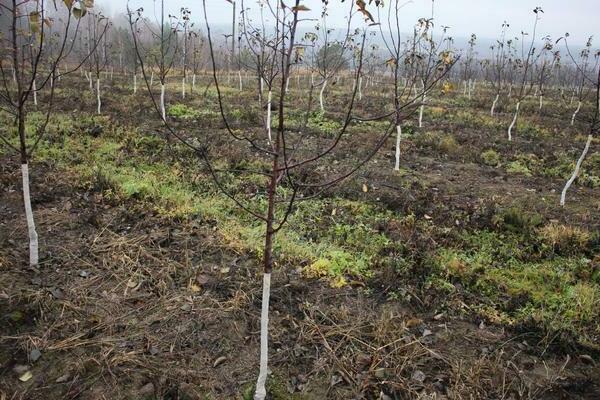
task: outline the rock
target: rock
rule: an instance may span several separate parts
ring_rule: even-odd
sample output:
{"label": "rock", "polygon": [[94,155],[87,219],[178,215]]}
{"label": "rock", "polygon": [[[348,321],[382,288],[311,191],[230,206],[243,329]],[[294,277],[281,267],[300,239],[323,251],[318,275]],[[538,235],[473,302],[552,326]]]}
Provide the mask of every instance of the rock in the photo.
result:
{"label": "rock", "polygon": [[64,295],[61,289],[59,288],[52,288],[51,287],[50,292],[54,298],[59,300],[64,299]]}
{"label": "rock", "polygon": [[25,373],[25,372],[29,370],[29,367],[30,366],[17,364],[13,368],[13,372],[17,375],[21,375]]}
{"label": "rock", "polygon": [[54,381],[57,383],[62,383],[67,382],[70,378],[71,377],[69,373],[68,372],[59,377]]}
{"label": "rock", "polygon": [[187,312],[191,311],[192,307],[190,304],[186,303],[184,304],[179,308],[183,311]]}
{"label": "rock", "polygon": [[358,355],[356,360],[356,364],[359,370],[364,370],[368,369],[372,362],[372,358],[369,354],[362,353]]}
{"label": "rock", "polygon": [[29,355],[29,358],[31,362],[36,362],[40,358],[42,354],[40,350],[36,348],[32,349]]}
{"label": "rock", "polygon": [[425,373],[419,370],[415,370],[411,377],[411,379],[414,381],[419,383],[423,383],[425,381],[426,377]]}
{"label": "rock", "polygon": [[149,396],[154,394],[155,392],[155,388],[153,383],[151,381],[143,386],[138,390],[138,394],[141,396]]}

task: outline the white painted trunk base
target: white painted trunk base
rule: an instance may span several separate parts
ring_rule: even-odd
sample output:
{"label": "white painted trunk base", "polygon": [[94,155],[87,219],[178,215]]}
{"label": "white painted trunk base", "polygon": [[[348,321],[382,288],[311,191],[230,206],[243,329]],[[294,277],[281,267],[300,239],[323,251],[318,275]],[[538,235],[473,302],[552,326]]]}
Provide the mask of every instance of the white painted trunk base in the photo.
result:
{"label": "white painted trunk base", "polygon": [[100,88],[100,81],[99,77],[96,81],[97,102],[97,114],[101,114],[101,105]]}
{"label": "white painted trunk base", "polygon": [[325,111],[324,104],[324,92],[327,85],[328,81],[329,80],[325,79],[322,86],[319,97],[320,104],[320,108],[323,113]]}
{"label": "white painted trunk base", "polygon": [[30,266],[38,266],[39,258],[38,234],[37,234],[32,210],[30,192],[30,184],[28,164],[21,164],[22,177],[23,193],[26,217],[29,239],[30,262]]}
{"label": "white painted trunk base", "polygon": [[269,311],[269,303],[270,293],[271,277],[271,273],[264,273],[263,278],[262,307],[261,308],[261,328],[260,351],[260,362],[259,375],[257,380],[256,389],[254,397],[254,400],[264,400],[266,397],[266,381],[268,373],[268,333]]}
{"label": "white painted trunk base", "polygon": [[400,152],[401,136],[402,130],[400,125],[396,125],[397,134],[396,141],[395,162],[395,166],[394,170],[399,172],[400,166]]}
{"label": "white painted trunk base", "polygon": [[565,205],[566,197],[567,192],[570,187],[577,177],[579,173],[581,165],[585,158],[589,150],[593,137],[592,135],[588,135],[585,147],[581,155],[576,164],[575,170],[570,178],[566,183],[562,191],[560,201],[560,205],[563,206]]}
{"label": "white painted trunk base", "polygon": [[508,132],[508,140],[511,141],[512,141],[512,131],[514,127],[516,124],[518,118],[520,106],[520,102],[517,102],[514,117],[509,127]]}
{"label": "white painted trunk base", "polygon": [[166,117],[165,98],[165,85],[161,83],[161,87],[160,102],[161,113],[163,121],[166,121]]}
{"label": "white painted trunk base", "polygon": [[495,110],[495,108],[499,99],[500,94],[497,94],[493,102],[490,113],[491,116],[494,116]]}
{"label": "white painted trunk base", "polygon": [[358,80],[358,94],[359,100],[362,100],[362,77],[359,77]]}
{"label": "white painted trunk base", "polygon": [[270,89],[268,93],[267,108],[267,114],[266,125],[269,143],[273,142],[272,141],[271,122],[271,117],[272,113],[271,109],[272,99],[272,92]]}
{"label": "white painted trunk base", "polygon": [[32,89],[33,91],[33,95],[34,105],[36,106],[38,105],[37,96],[37,92],[36,81],[34,78],[33,83]]}
{"label": "white painted trunk base", "polygon": [[578,106],[577,108],[573,114],[571,120],[571,126],[573,126],[575,121],[575,119],[581,108],[582,104],[582,102],[580,101],[578,102]]}

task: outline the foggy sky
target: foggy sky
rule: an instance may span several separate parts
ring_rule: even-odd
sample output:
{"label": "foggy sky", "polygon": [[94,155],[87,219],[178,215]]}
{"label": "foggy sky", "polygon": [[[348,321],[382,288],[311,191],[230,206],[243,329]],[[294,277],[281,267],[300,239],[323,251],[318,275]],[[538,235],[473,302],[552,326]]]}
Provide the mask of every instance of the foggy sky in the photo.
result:
{"label": "foggy sky", "polygon": [[[482,38],[493,39],[498,38],[504,21],[510,24],[509,36],[520,36],[520,31],[531,32],[534,19],[533,9],[539,5],[545,10],[539,23],[537,40],[549,34],[554,40],[569,32],[572,44],[584,44],[589,36],[595,36],[594,48],[600,47],[600,24],[598,18],[600,14],[600,0],[435,0],[435,26],[450,26],[450,35],[457,37],[467,37],[474,33]],[[411,31],[417,19],[421,17],[431,17],[431,0],[413,0],[401,9],[401,19],[402,31],[407,32]],[[230,24],[232,19],[232,6],[227,0],[207,0],[207,11],[210,23],[216,26]],[[192,12],[192,18],[199,26],[203,26],[202,0],[165,0],[165,9],[171,13],[176,15],[181,7],[188,7]],[[330,27],[341,27],[345,25],[345,19],[348,14],[349,0],[343,3],[339,0],[330,0],[328,23]],[[124,12],[127,0],[96,0],[96,4],[106,10],[110,15]],[[159,0],[130,0],[130,8],[144,7],[146,15],[153,16],[153,9],[159,10]],[[302,14],[306,18],[319,18],[321,7],[321,0],[303,0],[302,4],[312,9]],[[244,0],[245,8],[258,9],[256,0]],[[310,30],[315,22],[306,22],[301,26]],[[237,9],[241,9],[241,0],[237,0]],[[370,10],[375,11],[375,6],[371,5]],[[254,12],[254,17],[259,16]],[[386,5],[391,1],[387,0]]]}

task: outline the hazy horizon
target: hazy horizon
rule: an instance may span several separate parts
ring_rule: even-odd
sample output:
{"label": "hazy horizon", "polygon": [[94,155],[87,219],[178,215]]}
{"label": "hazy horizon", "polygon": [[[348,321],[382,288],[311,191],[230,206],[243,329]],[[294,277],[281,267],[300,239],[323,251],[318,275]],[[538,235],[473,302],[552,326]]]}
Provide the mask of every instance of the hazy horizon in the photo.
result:
{"label": "hazy horizon", "polygon": [[[540,6],[544,11],[538,25],[536,41],[548,35],[554,40],[569,32],[572,45],[583,45],[591,35],[597,38],[600,31],[596,16],[600,13],[600,3],[596,0],[571,0],[567,6],[562,0],[505,0],[501,3],[493,0],[483,0],[475,2],[471,0],[436,0],[434,20],[438,31],[440,26],[450,26],[449,34],[457,38],[468,37],[474,32],[481,39],[494,39],[499,37],[505,21],[509,23],[508,37],[520,36],[521,31],[531,33],[534,20],[533,8]],[[404,32],[411,31],[418,18],[431,16],[431,0],[414,0],[407,3],[401,10],[400,22]],[[216,26],[231,24],[232,16],[232,4],[225,0],[207,0],[207,14],[210,23]],[[188,7],[192,13],[192,20],[203,27],[204,19],[201,0],[165,0],[165,11],[172,14],[178,14],[181,7]],[[328,27],[345,27],[350,1],[330,0],[328,11]],[[120,0],[97,0],[96,4],[112,15],[124,13],[127,2]],[[129,0],[131,9],[144,7],[146,16],[153,17],[160,4],[159,0]],[[301,2],[312,10],[304,13],[303,18],[319,19],[322,5],[321,0],[305,0]],[[244,6],[254,11],[248,15],[258,18],[257,0],[244,1]],[[300,26],[307,29],[312,27],[317,21],[306,21]],[[358,15],[354,20],[354,25],[359,26],[363,21]],[[376,8],[373,3],[368,9],[375,15]],[[237,0],[238,14],[241,7],[241,0]],[[265,17],[266,24],[273,21]]]}

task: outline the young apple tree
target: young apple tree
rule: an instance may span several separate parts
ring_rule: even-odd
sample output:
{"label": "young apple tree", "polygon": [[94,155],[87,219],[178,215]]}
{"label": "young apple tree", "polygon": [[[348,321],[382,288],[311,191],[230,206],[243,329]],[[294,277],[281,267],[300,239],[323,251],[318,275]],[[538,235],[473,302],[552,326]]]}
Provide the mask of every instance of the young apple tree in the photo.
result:
{"label": "young apple tree", "polygon": [[[73,49],[80,25],[80,19],[93,4],[93,1],[79,1],[63,0],[52,5],[58,13],[58,7],[66,7],[68,13],[65,21],[54,21],[49,17],[48,2],[41,0],[13,0],[0,3],[0,13],[8,15],[9,25],[6,37],[0,37],[1,45],[8,50],[3,52],[0,61],[0,109],[14,117],[14,126],[0,129],[0,142],[17,153],[20,157],[24,205],[29,239],[29,265],[36,267],[39,262],[39,250],[38,237],[31,203],[30,180],[30,170],[29,166],[32,155],[45,134],[53,110],[55,85],[49,85],[50,81],[55,82],[60,76],[57,71],[59,63],[67,58]],[[46,85],[50,86],[49,93],[42,103],[45,108],[43,121],[32,130],[28,126],[29,109],[34,100],[34,94],[43,89]],[[57,25],[63,23],[61,27],[54,29],[59,40],[58,45],[48,39],[50,27]],[[11,66],[13,74],[6,73],[5,66]],[[63,71],[62,75],[72,72]],[[81,66],[84,60],[75,69]]]}

